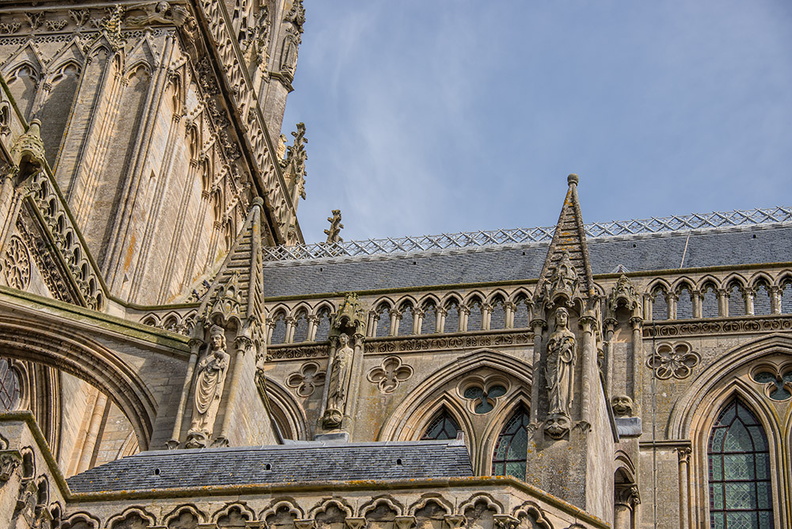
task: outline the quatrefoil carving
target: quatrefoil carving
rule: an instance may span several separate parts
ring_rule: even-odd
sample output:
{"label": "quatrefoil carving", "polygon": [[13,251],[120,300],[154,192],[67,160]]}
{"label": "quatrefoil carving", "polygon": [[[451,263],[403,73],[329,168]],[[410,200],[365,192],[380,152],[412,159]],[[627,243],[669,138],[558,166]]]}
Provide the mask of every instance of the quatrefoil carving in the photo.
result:
{"label": "quatrefoil carving", "polygon": [[286,383],[289,387],[295,388],[298,395],[305,398],[313,394],[317,386],[323,385],[326,377],[326,373],[320,370],[319,365],[313,362],[307,362],[301,367],[299,372],[294,372],[287,378]]}
{"label": "quatrefoil carving", "polygon": [[409,379],[413,373],[413,368],[408,365],[402,363],[401,359],[395,356],[385,357],[380,366],[375,367],[368,372],[367,377],[370,382],[376,384],[381,392],[387,394],[394,392],[401,383]]}
{"label": "quatrefoil carving", "polygon": [[646,365],[654,370],[656,377],[661,380],[666,380],[671,378],[684,379],[690,376],[692,372],[692,368],[699,364],[700,360],[700,355],[692,350],[690,344],[683,342],[679,342],[675,344],[665,343],[659,344],[654,352],[647,358]]}
{"label": "quatrefoil carving", "polygon": [[780,369],[764,366],[758,368],[751,374],[751,378],[756,382],[764,385],[765,393],[770,399],[778,401],[783,401],[792,397],[792,368],[787,365],[784,369]]}

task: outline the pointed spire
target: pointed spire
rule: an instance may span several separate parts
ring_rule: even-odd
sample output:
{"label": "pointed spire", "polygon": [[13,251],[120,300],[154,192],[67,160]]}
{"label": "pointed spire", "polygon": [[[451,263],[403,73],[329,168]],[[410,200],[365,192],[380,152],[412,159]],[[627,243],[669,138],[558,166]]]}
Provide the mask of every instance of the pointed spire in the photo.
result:
{"label": "pointed spire", "polygon": [[559,297],[564,299],[564,304],[569,304],[577,297],[586,298],[593,294],[594,285],[586,241],[584,225],[577,193],[579,178],[576,174],[571,174],[567,177],[568,189],[540,277],[535,296],[536,301],[554,303]]}
{"label": "pointed spire", "polygon": [[199,310],[199,322],[204,325],[196,326],[196,337],[200,338],[205,326],[216,322],[225,323],[232,320],[236,320],[239,335],[245,335],[249,338],[256,339],[255,333],[260,330],[263,307],[263,263],[261,233],[261,217],[263,201],[259,196],[253,200],[247,217],[234,245],[215,278]]}

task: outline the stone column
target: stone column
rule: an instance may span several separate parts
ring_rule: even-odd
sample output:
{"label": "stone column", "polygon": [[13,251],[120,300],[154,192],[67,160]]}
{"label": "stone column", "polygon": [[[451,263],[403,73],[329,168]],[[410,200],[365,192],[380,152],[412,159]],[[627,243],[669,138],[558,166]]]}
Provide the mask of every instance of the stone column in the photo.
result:
{"label": "stone column", "polygon": [[782,295],[782,291],[780,287],[775,285],[769,287],[769,291],[771,304],[771,314],[781,314]]}
{"label": "stone column", "polygon": [[702,317],[703,293],[699,290],[691,290],[692,310],[692,317],[697,319]]}
{"label": "stone column", "polygon": [[728,311],[729,299],[730,295],[728,290],[721,288],[717,290],[718,304],[718,317],[728,317]]}
{"label": "stone column", "polygon": [[415,308],[413,311],[413,326],[412,335],[420,335],[422,328],[423,320],[425,316],[425,311],[421,309]]}
{"label": "stone column", "polygon": [[642,326],[643,322],[642,318],[638,317],[634,317],[629,320],[632,326],[632,354],[633,360],[631,377],[632,389],[630,393],[633,399],[633,416],[640,417],[640,413],[642,400],[643,387],[641,378],[644,353],[643,352]]}
{"label": "stone column", "polygon": [[653,321],[653,299],[651,295],[647,293],[643,297],[643,313],[648,321]]}
{"label": "stone column", "polygon": [[286,329],[284,343],[288,344],[293,342],[294,334],[295,334],[296,322],[295,318],[291,316],[285,317]]}
{"label": "stone column", "polygon": [[459,308],[459,332],[467,332],[468,320],[471,311],[469,307],[460,305]]}
{"label": "stone column", "polygon": [[481,313],[482,317],[481,328],[482,331],[490,330],[491,322],[491,318],[493,310],[493,306],[488,303],[483,303],[481,306]]}
{"label": "stone column", "polygon": [[202,340],[194,338],[189,341],[191,352],[186,374],[172,432],[171,439],[166,443],[167,449],[177,449],[180,443],[182,424],[186,406],[192,384],[195,368],[199,355],[200,347],[206,343]]}
{"label": "stone column", "polygon": [[401,318],[401,312],[393,308],[390,313],[390,323],[389,336],[397,336],[398,332],[399,325]]}
{"label": "stone column", "polygon": [[446,308],[441,307],[437,307],[436,312],[436,333],[442,333],[446,331],[444,329],[445,325],[446,317],[448,312]]}
{"label": "stone column", "polygon": [[374,311],[370,311],[367,324],[368,325],[367,332],[368,337],[376,337],[377,330],[378,324],[380,317],[380,315]]}
{"label": "stone column", "polygon": [[755,309],[754,310],[755,289],[747,287],[743,290],[745,306],[745,315],[754,315]]}
{"label": "stone column", "polygon": [[237,336],[233,343],[236,351],[232,367],[233,371],[231,381],[231,385],[226,405],[224,407],[225,411],[219,437],[218,435],[216,440],[227,443],[228,433],[231,423],[231,417],[240,388],[240,381],[242,372],[245,353],[252,348],[252,340],[246,336]]}
{"label": "stone column", "polygon": [[506,329],[514,329],[514,321],[516,309],[516,304],[512,302],[504,302],[504,316],[505,322],[504,324]]}
{"label": "stone column", "polygon": [[689,466],[690,456],[692,451],[690,447],[682,447],[676,449],[678,457],[679,469],[679,503],[680,507],[679,512],[680,520],[679,525],[680,529],[688,529],[691,527],[690,516],[690,495]]}
{"label": "stone column", "polygon": [[316,314],[308,316],[308,328],[307,332],[306,341],[312,342],[315,341],[316,333],[318,328],[319,322],[319,318]]}
{"label": "stone column", "polygon": [[611,343],[616,325],[618,321],[612,318],[609,318],[604,321],[604,353],[606,361],[606,389],[612,396],[613,392],[614,362],[613,353]]}
{"label": "stone column", "polygon": [[592,395],[595,390],[595,386],[599,383],[599,377],[597,371],[597,351],[595,334],[596,326],[596,317],[589,315],[584,315],[579,320],[579,325],[583,331],[582,348],[582,368],[581,372],[582,376],[581,407],[581,420],[590,425],[592,424],[591,417]]}
{"label": "stone column", "polygon": [[540,363],[542,347],[542,336],[543,330],[546,326],[546,320],[537,318],[530,321],[534,336],[534,342],[532,368],[533,376],[531,392],[530,423],[534,424],[539,422],[539,415],[540,401],[539,396],[540,392],[540,388],[544,383],[543,377],[541,373],[541,367]]}
{"label": "stone column", "polygon": [[667,308],[668,310],[667,319],[672,320],[677,319],[677,303],[680,297],[675,293],[670,292],[666,294]]}

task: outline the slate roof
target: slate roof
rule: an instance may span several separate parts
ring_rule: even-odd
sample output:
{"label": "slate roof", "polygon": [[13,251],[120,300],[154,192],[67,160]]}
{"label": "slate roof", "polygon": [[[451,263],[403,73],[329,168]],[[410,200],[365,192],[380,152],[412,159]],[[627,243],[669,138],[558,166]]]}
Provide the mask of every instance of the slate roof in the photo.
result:
{"label": "slate roof", "polygon": [[125,491],[233,485],[294,483],[363,480],[391,480],[473,476],[473,472],[467,449],[462,441],[435,441],[350,443],[295,442],[289,445],[211,449],[150,451],[127,457],[96,467],[66,479],[73,492]]}
{"label": "slate roof", "polygon": [[[414,287],[527,280],[539,278],[549,243],[529,243],[520,245],[489,246],[470,250],[456,250],[364,257],[340,258],[309,261],[287,261],[264,263],[265,297],[298,296],[339,292],[390,289],[396,290]],[[597,238],[587,240],[593,275],[619,272],[620,266],[630,272],[792,262],[792,222],[746,226]]]}

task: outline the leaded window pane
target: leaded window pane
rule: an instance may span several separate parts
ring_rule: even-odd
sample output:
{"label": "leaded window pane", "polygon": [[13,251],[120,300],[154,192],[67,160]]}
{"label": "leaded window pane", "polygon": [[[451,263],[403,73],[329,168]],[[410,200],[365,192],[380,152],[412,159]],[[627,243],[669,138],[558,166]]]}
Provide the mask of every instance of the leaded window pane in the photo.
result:
{"label": "leaded window pane", "polygon": [[444,409],[436,415],[427,428],[422,439],[427,440],[442,440],[455,439],[460,429],[457,423],[449,413]]}
{"label": "leaded window pane", "polygon": [[492,462],[492,475],[511,475],[520,479],[525,479],[527,455],[527,428],[529,417],[527,410],[521,406],[515,412],[507,422],[500,434],[494,450]]}
{"label": "leaded window pane", "polygon": [[763,428],[751,411],[735,398],[724,410],[713,427],[710,438],[708,454],[711,527],[722,529],[752,529],[762,527],[773,527],[768,444]]}
{"label": "leaded window pane", "polygon": [[20,383],[18,375],[16,371],[12,369],[8,360],[0,358],[0,411],[8,411],[15,410],[19,404],[21,391]]}

